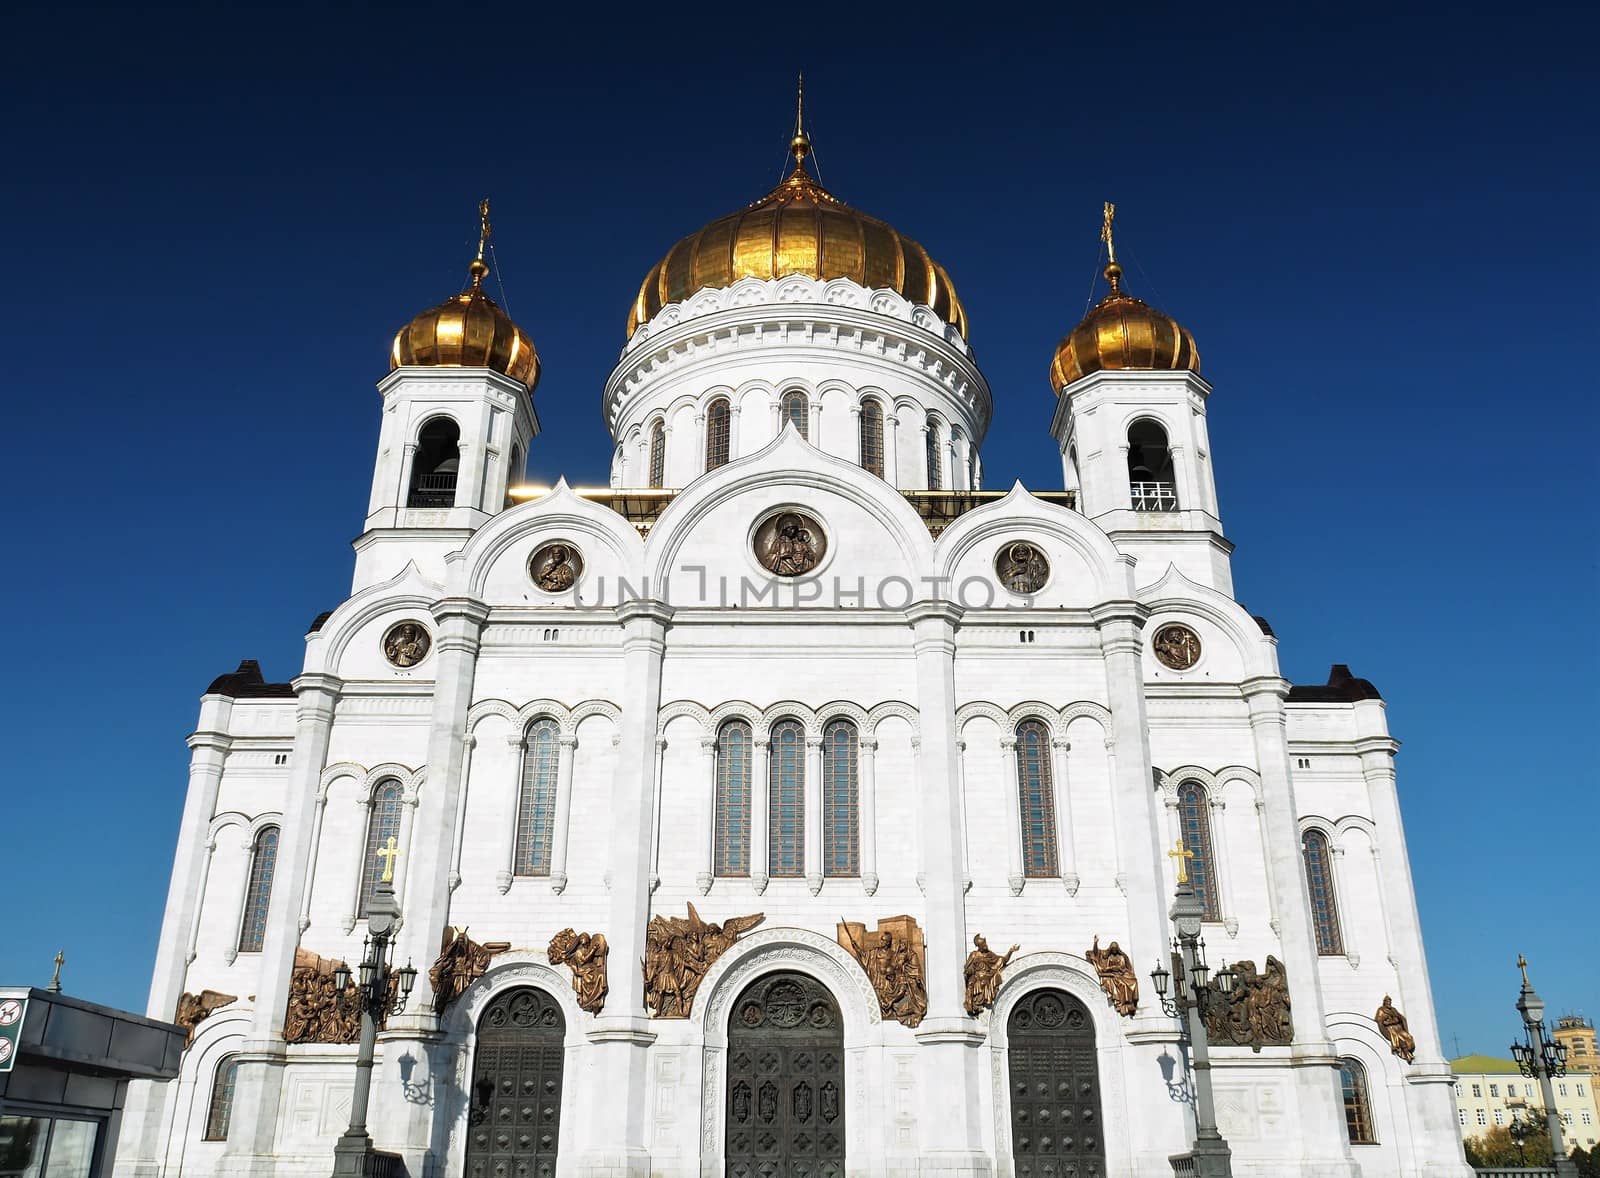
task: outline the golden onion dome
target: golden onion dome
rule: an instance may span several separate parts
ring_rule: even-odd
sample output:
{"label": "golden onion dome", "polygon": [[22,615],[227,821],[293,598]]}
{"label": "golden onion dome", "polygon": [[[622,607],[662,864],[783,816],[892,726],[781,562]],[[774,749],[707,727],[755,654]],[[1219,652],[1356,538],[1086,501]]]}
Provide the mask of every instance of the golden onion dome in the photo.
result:
{"label": "golden onion dome", "polygon": [[796,163],[792,172],[770,193],[743,209],[715,220],[681,240],[647,273],[628,318],[628,336],[668,304],[684,300],[704,288],[724,288],[745,278],[772,279],[800,274],[822,280],[847,278],[868,289],[892,288],[913,303],[926,305],[965,337],[968,333],[967,313],[947,272],[920,245],[885,223],[843,203],[808,173],[804,161],[810,150],[810,137],[798,125],[790,149]]}
{"label": "golden onion dome", "polygon": [[1137,370],[1200,371],[1200,357],[1193,335],[1176,320],[1121,290],[1122,268],[1113,260],[1104,272],[1112,290],[1091,309],[1081,322],[1058,343],[1050,370],[1051,384],[1058,394],[1070,383],[1099,370]]}
{"label": "golden onion dome", "polygon": [[487,367],[519,381],[532,393],[540,375],[540,363],[532,340],[485,294],[482,284],[490,270],[482,255],[489,236],[487,200],[479,207],[484,221],[478,254],[470,266],[470,289],[418,314],[396,333],[391,350],[391,370],[404,366]]}

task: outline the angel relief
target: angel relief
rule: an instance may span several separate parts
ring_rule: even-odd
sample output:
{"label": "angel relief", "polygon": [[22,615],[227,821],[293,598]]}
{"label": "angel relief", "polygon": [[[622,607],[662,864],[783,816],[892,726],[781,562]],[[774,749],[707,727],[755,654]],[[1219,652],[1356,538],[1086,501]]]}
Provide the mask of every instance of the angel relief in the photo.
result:
{"label": "angel relief", "polygon": [[646,1004],[657,1018],[688,1018],[700,984],[712,965],[739,937],[766,919],[762,913],[730,918],[721,923],[705,922],[690,902],[687,918],[654,916],[647,926],[645,956],[643,962]]}

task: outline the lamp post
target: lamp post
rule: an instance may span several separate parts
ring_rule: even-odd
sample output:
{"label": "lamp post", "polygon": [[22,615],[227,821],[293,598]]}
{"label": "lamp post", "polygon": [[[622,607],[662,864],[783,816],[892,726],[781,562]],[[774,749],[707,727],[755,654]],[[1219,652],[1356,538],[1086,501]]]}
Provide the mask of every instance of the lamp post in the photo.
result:
{"label": "lamp post", "polygon": [[400,912],[393,888],[393,864],[399,853],[393,836],[376,853],[385,860],[384,871],[367,909],[368,931],[355,983],[347,966],[341,963],[334,975],[337,1005],[341,1011],[360,1010],[361,1024],[349,1126],[335,1145],[333,1178],[368,1178],[373,1154],[371,1138],[366,1128],[378,1020],[402,1009],[414,985],[417,972],[410,964],[397,970],[391,968],[392,937]]}
{"label": "lamp post", "polygon": [[1231,1178],[1231,1151],[1216,1125],[1208,1042],[1204,1019],[1208,1004],[1220,997],[1224,1002],[1232,990],[1237,975],[1225,964],[1213,980],[1205,957],[1200,932],[1204,911],[1186,871],[1186,861],[1194,855],[1180,845],[1168,855],[1178,859],[1178,878],[1174,901],[1169,914],[1178,934],[1173,946],[1181,956],[1181,972],[1177,978],[1159,962],[1150,976],[1165,1013],[1181,1019],[1182,1032],[1190,1045],[1195,1082],[1196,1139],[1190,1155],[1197,1178]]}
{"label": "lamp post", "polygon": [[1526,1167],[1525,1143],[1526,1139],[1536,1134],[1537,1129],[1530,1121],[1524,1118],[1520,1111],[1513,1112],[1513,1120],[1508,1129],[1508,1133],[1518,1151],[1520,1167]]}
{"label": "lamp post", "polygon": [[1567,1045],[1553,1042],[1545,1032],[1543,1020],[1545,1005],[1528,980],[1526,959],[1520,953],[1517,963],[1522,975],[1522,984],[1516,1006],[1524,1022],[1524,1039],[1511,1044],[1511,1051],[1523,1075],[1539,1080],[1556,1178],[1578,1178],[1577,1164],[1568,1156],[1563,1140],[1561,1116],[1556,1104],[1552,1079],[1566,1074]]}

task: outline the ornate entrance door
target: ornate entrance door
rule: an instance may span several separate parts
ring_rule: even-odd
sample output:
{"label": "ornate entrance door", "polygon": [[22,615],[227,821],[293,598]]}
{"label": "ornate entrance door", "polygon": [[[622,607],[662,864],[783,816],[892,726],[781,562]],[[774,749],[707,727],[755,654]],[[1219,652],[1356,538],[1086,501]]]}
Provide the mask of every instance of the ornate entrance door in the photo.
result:
{"label": "ornate entrance door", "polygon": [[725,1156],[729,1178],[843,1178],[845,1154],[845,1082],[842,1023],[836,1002],[824,986],[804,974],[778,973],[761,978],[747,988],[734,1005],[729,1031]]}
{"label": "ornate entrance door", "polygon": [[1026,994],[1014,1007],[1007,1022],[1014,1174],[1019,1178],[1103,1178],[1106,1172],[1099,1083],[1093,1024],[1088,1010],[1075,998],[1061,991],[1045,989]]}
{"label": "ornate entrance door", "polygon": [[465,1169],[466,1178],[554,1178],[558,1146],[564,1049],[564,1019],[556,1001],[539,989],[520,988],[497,995],[483,1015],[478,1027],[472,1087],[469,1092],[469,1132]]}

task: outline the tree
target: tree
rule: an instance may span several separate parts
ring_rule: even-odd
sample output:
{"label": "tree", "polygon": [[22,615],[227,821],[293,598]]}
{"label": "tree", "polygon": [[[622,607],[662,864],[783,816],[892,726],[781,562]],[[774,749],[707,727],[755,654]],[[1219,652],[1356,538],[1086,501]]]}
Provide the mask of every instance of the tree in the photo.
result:
{"label": "tree", "polygon": [[1530,1110],[1528,1118],[1532,1132],[1523,1139],[1521,1154],[1508,1126],[1495,1126],[1464,1142],[1468,1162],[1478,1168],[1514,1167],[1524,1163],[1529,1166],[1548,1166],[1552,1159],[1551,1147],[1542,1112]]}

